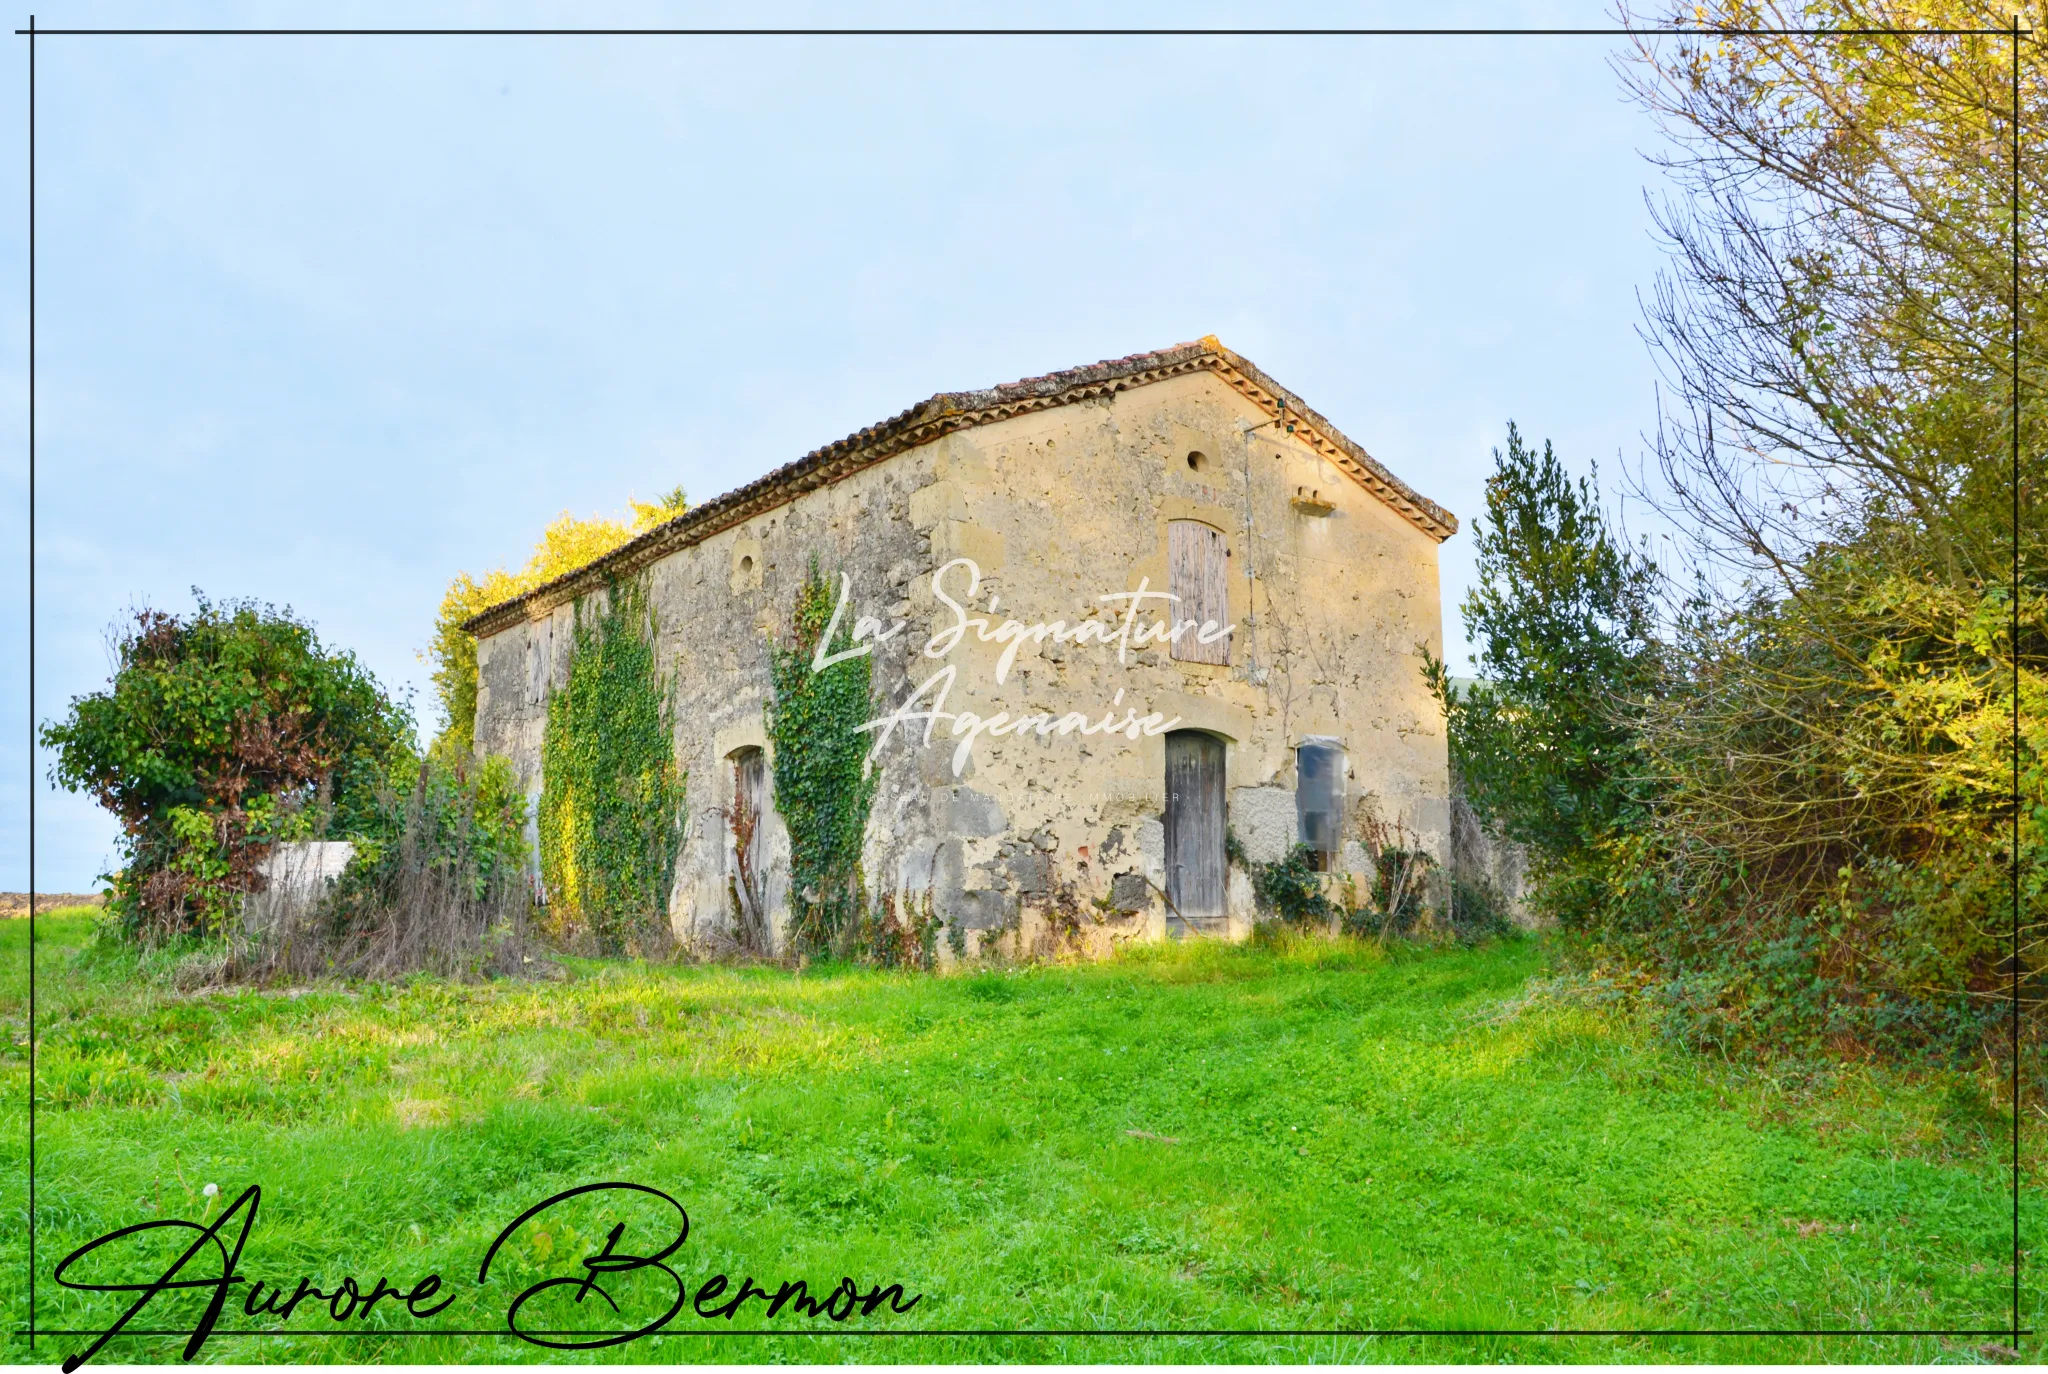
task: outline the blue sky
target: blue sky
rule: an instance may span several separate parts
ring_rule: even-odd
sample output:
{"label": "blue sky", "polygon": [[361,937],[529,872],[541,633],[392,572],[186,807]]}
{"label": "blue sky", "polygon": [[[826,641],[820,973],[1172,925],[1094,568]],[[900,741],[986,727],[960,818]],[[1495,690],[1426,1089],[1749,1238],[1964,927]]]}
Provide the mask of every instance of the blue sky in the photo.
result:
{"label": "blue sky", "polygon": [[[557,512],[614,513],[679,483],[705,499],[938,391],[981,386],[1214,333],[1283,381],[1416,487],[1470,521],[1508,420],[1608,475],[1637,459],[1656,401],[1636,303],[1660,262],[1643,202],[1657,130],[1621,96],[1609,40],[1558,38],[145,38],[38,40],[37,718],[107,678],[106,627],[132,603],[189,610],[191,588],[288,604],[432,715],[421,649],[451,575],[519,561]],[[39,4],[39,25],[1100,24],[1102,7],[1064,4],[676,5],[202,4]],[[27,884],[27,212],[25,160],[13,153],[0,218],[0,422],[11,436],[0,470],[0,692],[16,725],[0,742],[0,889]],[[1611,18],[1599,3],[1150,4],[1129,0],[1108,12],[1116,24],[1601,25]],[[86,799],[51,790],[38,760],[38,888],[84,890],[113,858],[115,826]],[[26,149],[26,51],[19,39],[0,79],[0,141]],[[1443,546],[1446,637],[1459,664],[1470,537]]]}

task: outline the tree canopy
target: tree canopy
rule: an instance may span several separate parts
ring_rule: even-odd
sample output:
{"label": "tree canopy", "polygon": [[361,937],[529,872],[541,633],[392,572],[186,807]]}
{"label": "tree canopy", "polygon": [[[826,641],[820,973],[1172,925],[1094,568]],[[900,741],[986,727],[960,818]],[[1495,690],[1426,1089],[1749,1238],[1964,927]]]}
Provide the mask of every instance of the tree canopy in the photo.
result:
{"label": "tree canopy", "polygon": [[1626,787],[1637,747],[1629,715],[1654,683],[1657,570],[1645,557],[1619,546],[1603,520],[1596,485],[1589,476],[1573,481],[1547,441],[1538,454],[1511,424],[1486,489],[1486,516],[1476,523],[1477,581],[1461,605],[1467,633],[1478,648],[1479,683],[1455,691],[1441,664],[1430,663],[1433,685],[1449,719],[1455,766],[1467,799],[1505,834],[1554,864],[1605,837],[1626,804]]}
{"label": "tree canopy", "polygon": [[71,790],[88,792],[121,820],[132,863],[117,879],[117,906],[126,920],[170,933],[216,923],[232,896],[250,890],[257,851],[244,842],[276,835],[289,816],[317,802],[337,835],[374,822],[377,790],[397,759],[410,755],[413,722],[350,653],[324,647],[312,626],[284,611],[249,600],[213,602],[197,594],[197,610],[187,617],[145,608],[115,634],[116,671],[106,690],[74,698],[65,717],[44,727],[41,741],[57,753],[53,779]]}
{"label": "tree canopy", "polygon": [[578,518],[565,511],[546,528],[525,565],[516,572],[497,568],[478,580],[465,571],[458,574],[444,595],[425,657],[433,667],[431,678],[444,717],[432,751],[448,761],[468,757],[473,748],[478,668],[474,638],[460,627],[474,615],[594,561],[638,535],[688,511],[688,499],[680,485],[651,503],[629,500],[630,519]]}

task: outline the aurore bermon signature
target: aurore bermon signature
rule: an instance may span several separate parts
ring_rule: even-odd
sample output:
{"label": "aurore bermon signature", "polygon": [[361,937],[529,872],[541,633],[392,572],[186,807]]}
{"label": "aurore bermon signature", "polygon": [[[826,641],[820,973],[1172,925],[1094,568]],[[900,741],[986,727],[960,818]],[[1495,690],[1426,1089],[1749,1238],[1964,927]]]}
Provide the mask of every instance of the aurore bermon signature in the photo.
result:
{"label": "aurore bermon signature", "polygon": [[[651,1255],[622,1252],[627,1223],[614,1223],[597,1252],[579,1259],[580,1274],[559,1274],[531,1284],[514,1296],[506,1311],[506,1333],[553,1349],[589,1349],[626,1343],[660,1331],[689,1305],[700,1319],[731,1321],[751,1301],[759,1300],[770,1320],[785,1310],[842,1323],[855,1315],[872,1316],[885,1302],[892,1313],[913,1309],[922,1295],[906,1296],[900,1284],[876,1285],[864,1293],[851,1277],[825,1296],[813,1298],[803,1280],[785,1281],[770,1292],[743,1276],[735,1292],[726,1274],[712,1275],[692,1289],[668,1262],[687,1240],[690,1224],[685,1208],[660,1190],[630,1182],[605,1182],[564,1190],[529,1208],[499,1232],[480,1262],[476,1282],[484,1284],[502,1248],[520,1229],[569,1199],[607,1192],[639,1193],[665,1204],[676,1214],[673,1237]],[[211,1290],[209,1302],[187,1338],[182,1357],[194,1359],[215,1329],[236,1285],[247,1286],[240,1308],[247,1317],[289,1321],[302,1304],[325,1308],[329,1321],[362,1323],[381,1303],[419,1320],[434,1316],[455,1301],[439,1274],[429,1274],[403,1289],[380,1277],[367,1290],[352,1277],[343,1277],[330,1291],[301,1276],[292,1290],[241,1274],[238,1267],[260,1204],[260,1186],[250,1185],[209,1224],[179,1219],[154,1220],[123,1228],[82,1245],[57,1264],[53,1276],[59,1286],[78,1291],[135,1294],[134,1300],[87,1348],[63,1361],[65,1374],[78,1369],[163,1293]],[[101,1265],[115,1259],[122,1243],[167,1232],[191,1232],[191,1243],[156,1276],[141,1280],[96,1282],[70,1276],[72,1269],[99,1255]],[[606,1330],[583,1333],[521,1325],[521,1311],[551,1292],[579,1306],[594,1293],[616,1319]],[[605,1284],[640,1270],[664,1278],[662,1290],[674,1289],[665,1311],[649,1320],[628,1316]],[[229,1241],[222,1236],[238,1218]]]}

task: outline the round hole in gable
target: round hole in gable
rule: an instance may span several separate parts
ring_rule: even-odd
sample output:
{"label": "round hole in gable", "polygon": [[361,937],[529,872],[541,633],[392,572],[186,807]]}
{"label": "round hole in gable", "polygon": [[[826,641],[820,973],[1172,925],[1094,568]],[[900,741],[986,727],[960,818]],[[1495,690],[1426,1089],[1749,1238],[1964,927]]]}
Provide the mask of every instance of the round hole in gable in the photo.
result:
{"label": "round hole in gable", "polygon": [[1186,456],[1186,463],[1189,470],[1197,472],[1203,472],[1207,470],[1209,465],[1209,457],[1201,451],[1190,451]]}

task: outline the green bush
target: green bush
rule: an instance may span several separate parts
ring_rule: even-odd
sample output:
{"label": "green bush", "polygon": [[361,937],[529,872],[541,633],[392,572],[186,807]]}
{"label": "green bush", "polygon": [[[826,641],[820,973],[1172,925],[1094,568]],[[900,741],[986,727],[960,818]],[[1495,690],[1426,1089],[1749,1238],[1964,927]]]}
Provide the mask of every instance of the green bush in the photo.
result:
{"label": "green bush", "polygon": [[1509,916],[1505,897],[1489,879],[1452,871],[1448,882],[1449,908],[1447,926],[1453,937],[1462,945],[1471,946],[1493,939],[1514,936],[1519,930]]}
{"label": "green bush", "polygon": [[1425,851],[1388,846],[1376,855],[1372,894],[1379,934],[1402,936],[1414,934],[1426,924],[1431,907],[1433,882],[1438,866],[1433,856]]}
{"label": "green bush", "polygon": [[[1575,860],[1570,908],[1600,941],[1666,980],[1673,1033],[1763,1047],[1919,1054],[1993,1064],[2016,1049],[2039,1066],[2048,977],[2048,450],[2048,276],[2040,270],[2043,200],[2011,201],[2012,159],[1987,130],[2038,126],[2048,113],[2042,46],[1958,43],[1927,29],[1887,43],[1881,63],[1847,47],[1727,33],[1638,48],[1629,86],[1671,139],[1658,156],[1674,194],[1659,222],[1668,271],[1645,299],[1644,331],[1667,385],[1642,484],[1700,577],[1695,595],[1673,620],[1659,689],[1627,703],[1642,760],[1643,814]],[[1849,28],[1886,9],[1857,0],[1787,9]],[[1970,9],[1947,3],[1918,9],[1926,18]],[[2000,1022],[2021,1014],[2019,1047]]]}
{"label": "green bush", "polygon": [[207,953],[211,962],[194,973],[203,981],[262,983],[295,982],[332,977],[398,978],[417,973],[464,979],[532,972],[552,966],[527,954],[531,889],[527,873],[526,806],[511,766],[503,758],[451,766],[430,758],[405,760],[377,792],[374,819],[356,839],[356,854],[338,881],[325,890],[275,893],[256,904],[244,934]]}
{"label": "green bush", "polygon": [[53,778],[70,790],[88,792],[122,822],[125,865],[112,879],[111,917],[126,935],[146,942],[220,930],[247,894],[262,885],[255,868],[277,839],[308,838],[315,823],[335,839],[361,834],[374,824],[376,793],[394,766],[411,755],[412,721],[349,652],[326,649],[310,624],[254,600],[212,602],[195,592],[197,611],[186,618],[144,608],[115,636],[116,670],[107,690],[75,698],[65,718],[42,729],[42,743],[58,753]]}
{"label": "green bush", "polygon": [[1323,876],[1316,866],[1314,852],[1308,845],[1297,843],[1283,859],[1250,866],[1255,901],[1259,911],[1291,926],[1301,927],[1317,921],[1327,921],[1336,909],[1323,890]]}
{"label": "green bush", "polygon": [[386,880],[408,842],[418,851],[421,862],[462,873],[474,896],[481,899],[494,883],[521,880],[531,858],[526,838],[526,801],[510,761],[496,756],[477,763],[445,764],[410,754],[399,761],[375,796],[373,819],[355,838],[357,849],[343,882],[373,888]]}
{"label": "green bush", "polygon": [[1540,454],[1526,446],[1512,423],[1486,488],[1486,514],[1474,527],[1478,580],[1461,605],[1467,633],[1478,647],[1479,684],[1455,691],[1441,662],[1426,657],[1425,672],[1447,718],[1454,770],[1474,811],[1509,840],[1529,846],[1538,866],[1579,855],[1628,822],[1639,748],[1634,726],[1617,706],[1641,699],[1657,682],[1656,599],[1660,583],[1655,565],[1618,545],[1604,521],[1592,479],[1572,479],[1546,441]]}

